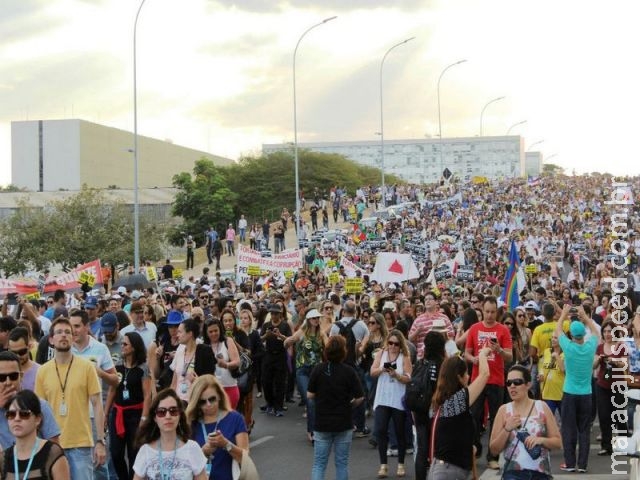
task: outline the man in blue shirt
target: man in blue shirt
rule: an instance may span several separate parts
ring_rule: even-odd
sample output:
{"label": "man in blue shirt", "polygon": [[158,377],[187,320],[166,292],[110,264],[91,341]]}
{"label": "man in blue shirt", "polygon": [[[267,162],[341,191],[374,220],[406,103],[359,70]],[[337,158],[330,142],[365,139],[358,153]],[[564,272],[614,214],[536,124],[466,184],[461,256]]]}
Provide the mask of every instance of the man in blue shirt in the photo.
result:
{"label": "man in blue shirt", "polygon": [[[578,446],[577,471],[586,474],[589,454],[589,438],[592,404],[592,379],[593,362],[599,338],[597,326],[592,318],[586,314],[583,308],[564,305],[561,316],[558,321],[555,333],[565,356],[565,380],[563,388],[563,394],[561,414],[561,430],[565,463],[560,466],[561,470],[571,472],[576,471],[576,442]],[[564,321],[569,318],[571,322],[569,330],[571,339],[566,336],[563,330]],[[592,335],[585,339],[588,327]]]}
{"label": "man in blue shirt", "polygon": [[[0,445],[4,451],[15,443],[15,438],[9,429],[8,423],[5,414],[4,405],[21,390],[21,380],[22,374],[18,357],[12,352],[5,351],[0,353]],[[59,427],[54,417],[50,406],[47,401],[40,399],[42,414],[42,422],[37,436],[57,443],[60,432]]]}

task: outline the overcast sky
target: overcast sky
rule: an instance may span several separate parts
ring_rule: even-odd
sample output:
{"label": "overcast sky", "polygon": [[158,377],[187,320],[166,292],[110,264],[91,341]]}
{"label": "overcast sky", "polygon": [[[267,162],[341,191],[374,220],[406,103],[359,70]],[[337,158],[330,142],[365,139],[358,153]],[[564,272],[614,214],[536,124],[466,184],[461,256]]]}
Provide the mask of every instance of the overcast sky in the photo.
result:
{"label": "overcast sky", "polygon": [[[384,131],[386,139],[415,139],[438,135],[437,80],[444,67],[464,58],[468,61],[448,70],[441,80],[442,136],[474,136],[479,134],[481,109],[493,98],[506,96],[485,109],[483,135],[503,135],[515,122],[528,121],[511,132],[525,137],[525,147],[543,140],[535,149],[569,171],[640,174],[637,143],[640,106],[640,69],[638,60],[640,4],[637,0],[592,1],[588,0],[432,0],[388,1],[368,0],[278,1],[146,0],[138,24],[138,133],[232,158],[259,152],[263,143],[293,142],[292,54],[299,37],[308,27],[336,14],[338,18],[309,32],[300,45],[297,58],[298,142],[358,140],[375,140],[380,129],[380,63],[387,49],[408,37],[416,38],[392,51],[384,63]],[[18,120],[77,118],[133,131],[132,42],[134,17],[140,0],[3,0],[0,27],[0,184],[10,182],[10,121]]]}

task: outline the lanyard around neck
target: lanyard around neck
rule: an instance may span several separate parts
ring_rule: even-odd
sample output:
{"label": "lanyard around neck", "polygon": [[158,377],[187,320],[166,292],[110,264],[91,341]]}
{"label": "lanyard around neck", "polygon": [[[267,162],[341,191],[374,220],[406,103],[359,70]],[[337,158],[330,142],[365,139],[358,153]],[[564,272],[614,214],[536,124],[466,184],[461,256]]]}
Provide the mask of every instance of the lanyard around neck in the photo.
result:
{"label": "lanyard around neck", "polygon": [[176,436],[175,444],[173,453],[173,457],[169,471],[168,475],[165,475],[164,468],[162,450],[162,444],[161,439],[158,440],[159,452],[160,476],[161,480],[170,480],[175,463],[176,453],[177,455],[178,441],[178,437]]}
{"label": "lanyard around neck", "polygon": [[[36,437],[30,456],[26,469],[22,478],[27,479],[29,478],[29,474],[39,443],[38,437]],[[14,446],[14,454],[13,458],[14,462],[14,474],[16,480],[20,480],[20,477],[18,467],[18,455],[17,448],[18,447]]]}

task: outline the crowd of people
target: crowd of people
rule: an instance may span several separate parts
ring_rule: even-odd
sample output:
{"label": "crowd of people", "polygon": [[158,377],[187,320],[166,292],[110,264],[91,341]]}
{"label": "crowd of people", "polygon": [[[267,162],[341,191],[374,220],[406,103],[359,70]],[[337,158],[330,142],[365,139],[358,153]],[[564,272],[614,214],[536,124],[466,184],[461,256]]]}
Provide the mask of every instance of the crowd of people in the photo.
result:
{"label": "crowd of people", "polygon": [[[234,282],[219,275],[182,280],[168,279],[161,288],[119,289],[72,295],[61,290],[42,300],[19,298],[15,307],[4,300],[0,322],[0,433],[5,475],[41,472],[42,478],[192,478],[231,479],[234,462],[240,465],[249,452],[249,437],[257,420],[254,411],[277,418],[290,414],[290,406],[298,402],[306,417],[305,434],[314,451],[311,479],[322,480],[333,448],[338,480],[348,479],[351,438],[367,438],[378,454],[377,478],[390,476],[390,459],[396,457],[395,476],[402,477],[413,468],[416,480],[471,478],[483,453],[482,435],[487,435],[486,467],[497,470],[499,454],[504,453],[504,478],[551,478],[550,450],[564,448],[563,471],[588,471],[589,431],[595,417],[599,416],[600,455],[611,455],[616,434],[632,429],[632,418],[611,426],[613,384],[616,369],[640,376],[640,265],[636,253],[640,240],[633,230],[639,218],[631,203],[623,230],[614,225],[610,180],[603,176],[547,178],[534,187],[519,179],[490,184],[446,185],[425,189],[412,186],[363,187],[350,196],[338,186],[313,203],[321,211],[333,208],[333,219],[357,220],[384,199],[390,210],[356,236],[349,228],[346,242],[323,242],[305,247],[303,267],[289,277],[278,272]],[[378,252],[412,252],[420,277],[395,283],[371,279]],[[512,241],[527,272],[526,285],[519,284],[515,309],[503,297]],[[269,242],[269,228],[242,223],[241,242]],[[225,250],[218,234],[210,236],[210,265]],[[225,235],[227,255],[235,255],[236,230],[230,225]],[[361,293],[347,293],[344,285],[350,276],[363,278]],[[616,236],[626,240],[625,252],[610,256]],[[614,281],[621,260],[625,266],[624,291]],[[460,277],[454,274],[461,257],[472,276]],[[289,214],[283,212],[282,225],[286,230]],[[405,465],[415,450],[415,465]],[[449,264],[448,273],[435,275]]]}

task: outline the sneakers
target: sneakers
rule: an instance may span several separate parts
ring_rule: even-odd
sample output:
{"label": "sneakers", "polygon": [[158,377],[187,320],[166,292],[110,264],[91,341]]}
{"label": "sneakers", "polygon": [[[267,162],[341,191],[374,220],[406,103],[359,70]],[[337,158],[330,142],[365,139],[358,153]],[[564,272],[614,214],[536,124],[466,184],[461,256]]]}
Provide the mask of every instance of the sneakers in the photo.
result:
{"label": "sneakers", "polygon": [[398,449],[390,448],[388,449],[387,450],[387,456],[390,457],[397,457],[398,455]]}
{"label": "sneakers", "polygon": [[260,390],[258,393],[257,391],[256,397],[258,398],[262,397],[262,393]]}
{"label": "sneakers", "polygon": [[487,465],[489,469],[495,470],[499,470],[499,465],[498,461],[494,460],[490,460]]}
{"label": "sneakers", "polygon": [[375,438],[374,437],[370,437],[372,438],[369,438],[368,443],[374,448],[376,448],[378,444]]}
{"label": "sneakers", "polygon": [[587,473],[587,469],[585,468],[578,468],[577,471],[579,473]]}
{"label": "sneakers", "polygon": [[356,430],[355,433],[355,437],[358,438],[363,438],[368,436],[371,432],[369,428],[365,426],[362,430]]}
{"label": "sneakers", "polygon": [[574,472],[576,471],[575,467],[569,466],[568,466],[565,464],[561,464],[559,468],[560,468],[560,470],[567,472]]}
{"label": "sneakers", "polygon": [[284,412],[281,410],[275,410],[274,416],[277,417],[282,417],[284,416]]}
{"label": "sneakers", "polygon": [[406,450],[406,454],[411,455],[414,453],[414,449],[412,448],[407,448]]}
{"label": "sneakers", "polygon": [[260,406],[259,409],[262,413],[268,413],[266,414],[272,413],[273,409],[270,405],[267,404],[267,405]]}

